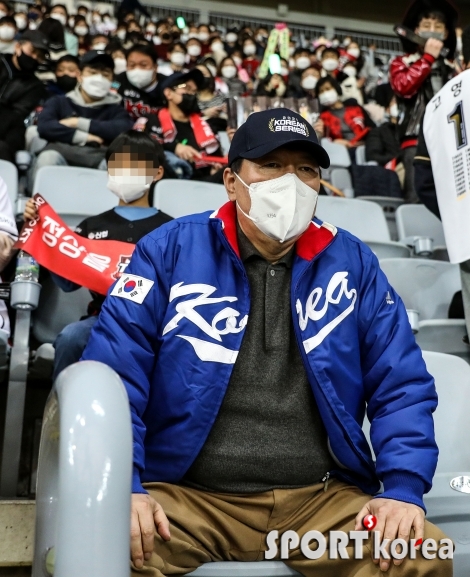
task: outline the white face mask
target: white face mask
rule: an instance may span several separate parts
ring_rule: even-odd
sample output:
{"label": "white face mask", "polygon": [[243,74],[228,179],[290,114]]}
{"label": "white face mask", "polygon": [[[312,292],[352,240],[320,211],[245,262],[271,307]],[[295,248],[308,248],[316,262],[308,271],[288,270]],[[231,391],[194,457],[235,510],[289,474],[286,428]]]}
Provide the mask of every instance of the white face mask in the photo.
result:
{"label": "white face mask", "polygon": [[224,46],[222,42],[220,42],[216,41],[218,42],[213,42],[211,46],[211,51],[214,52],[220,52],[224,50]]}
{"label": "white face mask", "polygon": [[120,169],[116,175],[108,175],[108,179],[107,188],[113,192],[120,199],[127,204],[139,199],[143,197],[145,193],[150,187],[154,177],[135,174],[136,171],[132,169]]}
{"label": "white face mask", "polygon": [[15,17],[15,21],[17,26],[19,30],[23,30],[27,25],[27,21],[26,18],[18,16],[19,17]]}
{"label": "white face mask", "polygon": [[284,77],[289,75],[289,69],[285,67],[281,67],[280,72],[281,76],[283,76]]}
{"label": "white face mask", "polygon": [[238,35],[232,32],[228,32],[226,36],[226,41],[229,43],[236,43],[238,39]]}
{"label": "white face mask", "polygon": [[102,98],[107,95],[111,87],[112,82],[100,74],[95,74],[90,76],[86,76],[82,78],[81,86],[86,93],[90,96],[97,99]]}
{"label": "white face mask", "polygon": [[199,40],[202,42],[206,42],[208,41],[210,36],[209,33],[205,32],[200,32],[198,35]]}
{"label": "white face mask", "polygon": [[225,66],[221,68],[221,72],[223,77],[229,79],[231,79],[235,77],[237,73],[237,70],[235,66]]}
{"label": "white face mask", "polygon": [[339,97],[338,94],[333,88],[322,93],[318,96],[319,101],[322,106],[331,106],[335,104],[338,100]]}
{"label": "white face mask", "polygon": [[237,56],[233,56],[232,58],[237,67],[242,65],[242,60],[241,58]]}
{"label": "white face mask", "polygon": [[245,46],[243,49],[244,54],[248,56],[251,56],[256,54],[256,46],[252,44],[247,44],[249,45],[245,45]]}
{"label": "white face mask", "polygon": [[178,66],[183,66],[185,62],[186,57],[184,53],[178,52],[172,52],[170,56],[170,62],[175,65]]}
{"label": "white face mask", "polygon": [[339,64],[338,60],[337,60],[333,58],[326,58],[326,59],[322,61],[322,66],[325,71],[330,72],[331,72],[337,69]]}
{"label": "white face mask", "polygon": [[399,114],[399,112],[398,105],[395,103],[390,106],[390,117],[393,118],[397,118]]}
{"label": "white face mask", "polygon": [[151,84],[154,76],[155,71],[151,69],[147,70],[136,68],[132,70],[127,70],[126,74],[129,82],[138,88],[145,88]]}
{"label": "white face mask", "polygon": [[295,62],[296,68],[300,70],[304,70],[310,66],[310,60],[309,58],[305,56],[300,56],[302,57],[297,58]]}
{"label": "white face mask", "polygon": [[295,50],[295,46],[289,46],[288,53],[291,58],[293,55]]}
{"label": "white face mask", "polygon": [[92,48],[94,50],[100,51],[104,51],[106,49],[107,45],[105,42],[101,42],[93,45]]}
{"label": "white face mask", "polygon": [[306,90],[312,90],[316,87],[318,80],[316,77],[309,75],[302,80],[301,83],[302,88]]}
{"label": "white face mask", "polygon": [[354,58],[358,58],[360,55],[360,49],[356,48],[351,48],[347,50],[347,53]]}
{"label": "white face mask", "polygon": [[58,21],[59,22],[65,27],[67,23],[67,17],[60,13],[53,13],[49,16],[53,19]]}
{"label": "white face mask", "polygon": [[345,68],[344,67],[343,71],[347,76],[352,77],[356,77],[357,75],[357,71],[354,67],[350,66]]}
{"label": "white face mask", "polygon": [[7,42],[12,41],[15,35],[15,29],[8,25],[2,25],[4,26],[0,26],[0,40]]}
{"label": "white face mask", "polygon": [[88,33],[88,28],[84,26],[76,26],[74,30],[77,35],[80,36],[86,36]]}
{"label": "white face mask", "polygon": [[195,44],[187,47],[187,51],[190,56],[192,57],[196,57],[200,56],[201,52],[201,48],[199,45],[195,45]]}
{"label": "white face mask", "polygon": [[127,62],[125,58],[115,58],[114,61],[114,72],[116,75],[120,74],[125,71],[126,71],[127,66]]}
{"label": "white face mask", "polygon": [[303,182],[294,173],[287,173],[281,177],[261,182],[253,183],[249,186],[236,174],[237,178],[248,188],[251,200],[250,214],[245,214],[238,204],[241,212],[248,218],[253,221],[257,228],[267,236],[281,243],[301,235],[308,227],[313,217],[316,208],[318,193]]}
{"label": "white face mask", "polygon": [[124,41],[126,37],[126,30],[122,29],[121,29],[117,31],[116,36],[122,41]]}

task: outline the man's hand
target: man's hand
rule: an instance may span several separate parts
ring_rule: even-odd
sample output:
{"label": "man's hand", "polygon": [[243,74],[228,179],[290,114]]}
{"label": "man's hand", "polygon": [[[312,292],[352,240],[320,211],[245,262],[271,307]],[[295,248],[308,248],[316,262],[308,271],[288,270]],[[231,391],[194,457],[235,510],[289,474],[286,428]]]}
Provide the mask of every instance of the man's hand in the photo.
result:
{"label": "man's hand", "polygon": [[70,118],[66,118],[59,121],[59,123],[70,128],[77,128],[78,121],[78,117],[68,117]]}
{"label": "man's hand", "polygon": [[[355,530],[364,530],[362,523],[363,518],[368,514],[374,515],[377,520],[377,524],[374,530],[380,532],[380,541],[382,544],[383,539],[390,539],[386,549],[388,553],[390,550],[389,544],[396,538],[404,539],[409,542],[411,529],[414,529],[414,537],[418,540],[424,538],[424,527],[425,517],[423,509],[413,504],[386,498],[377,498],[369,501],[358,514],[355,520]],[[376,565],[380,562],[380,571],[387,571],[390,565],[391,559],[372,559]],[[404,560],[393,560],[394,565],[400,565]]]}
{"label": "man's hand", "polygon": [[431,55],[436,59],[438,58],[442,49],[444,45],[443,42],[437,39],[433,38],[429,38],[426,43],[424,47],[424,53],[430,54]]}
{"label": "man's hand", "polygon": [[160,536],[166,541],[170,540],[169,522],[161,506],[148,494],[132,494],[131,503],[131,557],[134,564],[137,568],[142,568],[144,561],[150,559],[154,546],[154,538],[155,528]]}
{"label": "man's hand", "polygon": [[37,216],[38,212],[35,204],[33,198],[29,198],[27,202],[24,210],[23,217],[25,221],[34,220]]}
{"label": "man's hand", "polygon": [[96,142],[102,145],[104,141],[103,140],[101,137],[89,133],[87,136],[87,142]]}
{"label": "man's hand", "polygon": [[175,149],[175,154],[180,158],[185,161],[192,162],[196,159],[201,158],[201,154],[196,149],[191,146],[178,143]]}

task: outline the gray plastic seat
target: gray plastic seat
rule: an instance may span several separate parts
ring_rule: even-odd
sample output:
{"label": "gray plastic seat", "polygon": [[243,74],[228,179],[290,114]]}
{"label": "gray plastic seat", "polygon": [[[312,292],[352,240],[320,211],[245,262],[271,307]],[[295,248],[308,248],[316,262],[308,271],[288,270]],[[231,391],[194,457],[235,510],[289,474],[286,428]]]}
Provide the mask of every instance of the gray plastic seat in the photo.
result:
{"label": "gray plastic seat", "polygon": [[433,241],[433,245],[435,256],[432,257],[440,260],[449,259],[445,248],[446,244],[442,222],[423,205],[415,204],[404,204],[396,210],[396,218],[398,238],[403,243],[413,245],[413,238],[420,237],[431,238]]}
{"label": "gray plastic seat", "polygon": [[396,211],[399,206],[403,205],[404,201],[400,198],[389,197],[383,196],[361,196],[357,198],[360,198],[362,200],[366,200],[374,202],[380,205],[384,212],[387,222],[392,240],[398,240],[398,233],[396,221]]}
{"label": "gray plastic seat", "polygon": [[0,160],[0,176],[5,182],[7,186],[7,191],[13,207],[15,209],[16,202],[18,194],[18,171],[16,166],[12,163],[4,160]]}
{"label": "gray plastic seat", "polygon": [[76,227],[84,218],[98,214],[114,208],[118,203],[118,199],[107,187],[107,171],[86,168],[74,167],[47,166],[42,168],[38,171],[33,188],[33,194],[39,192],[70,227]]}
{"label": "gray plastic seat", "polygon": [[411,251],[407,246],[400,243],[391,241],[389,242],[369,241],[365,241],[368,246],[372,250],[379,260],[394,258],[411,258]]}
{"label": "gray plastic seat", "polygon": [[419,322],[419,331],[415,336],[418,344],[422,350],[444,353],[458,356],[470,363],[470,346],[463,341],[463,337],[467,334],[467,329],[465,319],[435,319],[433,320],[427,320]]}
{"label": "gray plastic seat", "polygon": [[341,144],[337,144],[326,138],[322,138],[321,143],[322,147],[326,150],[330,158],[330,163],[332,168],[349,168],[351,165],[351,159],[348,150],[345,146]]}
{"label": "gray plastic seat", "polygon": [[344,168],[332,168],[330,174],[330,181],[332,185],[341,190],[344,194],[346,198],[354,198],[354,191],[351,176],[348,169]]}
{"label": "gray plastic seat", "polygon": [[174,179],[166,179],[161,181],[156,185],[154,193],[154,206],[172,217],[176,218],[192,214],[195,214],[210,210],[214,211],[229,201],[225,187],[220,184]]}
{"label": "gray plastic seat", "polygon": [[468,577],[470,573],[470,540],[467,535],[470,521],[470,495],[452,489],[449,482],[460,476],[470,476],[470,453],[467,440],[470,435],[470,366],[464,361],[454,356],[431,352],[424,352],[423,356],[429,371],[435,380],[439,401],[434,417],[436,442],[439,448],[439,457],[432,489],[423,499],[427,508],[427,519],[440,527],[453,541],[456,548],[454,555],[454,577]]}

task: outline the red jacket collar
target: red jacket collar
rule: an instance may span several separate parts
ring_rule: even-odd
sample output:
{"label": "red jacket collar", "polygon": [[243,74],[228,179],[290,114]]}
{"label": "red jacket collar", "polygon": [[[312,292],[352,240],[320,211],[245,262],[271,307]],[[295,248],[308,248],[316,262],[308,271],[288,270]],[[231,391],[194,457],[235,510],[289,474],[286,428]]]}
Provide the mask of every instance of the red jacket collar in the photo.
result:
{"label": "red jacket collar", "polygon": [[[309,261],[311,260],[332,242],[337,232],[335,227],[317,220],[312,222],[296,243],[296,253],[299,257]],[[229,201],[212,214],[210,218],[216,218],[222,221],[223,231],[230,245],[238,256],[240,256],[237,238],[237,232],[236,221],[237,219],[235,202]]]}

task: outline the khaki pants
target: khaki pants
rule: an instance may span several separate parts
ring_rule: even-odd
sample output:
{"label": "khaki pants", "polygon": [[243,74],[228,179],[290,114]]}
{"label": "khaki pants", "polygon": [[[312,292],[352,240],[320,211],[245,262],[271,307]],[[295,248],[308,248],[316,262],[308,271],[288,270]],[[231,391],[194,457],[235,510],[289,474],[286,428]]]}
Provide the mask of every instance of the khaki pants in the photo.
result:
{"label": "khaki pants", "polygon": [[[300,537],[310,530],[317,530],[326,535],[330,530],[354,531],[355,516],[371,498],[356,487],[331,479],[326,492],[322,483],[300,489],[276,490],[251,495],[212,493],[200,491],[191,488],[163,483],[146,484],[145,488],[162,506],[170,522],[171,541],[165,542],[155,533],[154,553],[141,570],[132,567],[132,575],[158,577],[188,573],[204,563],[212,561],[258,561],[264,559],[264,553],[267,549],[266,536],[269,531],[278,529],[279,535],[288,530],[296,530]],[[368,577],[384,575],[371,560],[370,539],[364,546],[362,560],[354,560],[354,541],[347,548],[350,559],[330,560],[327,551],[319,560],[311,560],[304,557],[298,548],[291,551],[286,564],[307,577]],[[452,560],[426,560],[417,552],[416,560],[406,559],[400,567],[391,566],[386,575],[393,577],[452,577]],[[425,538],[432,538],[438,541],[446,536],[430,522],[425,523]]]}

